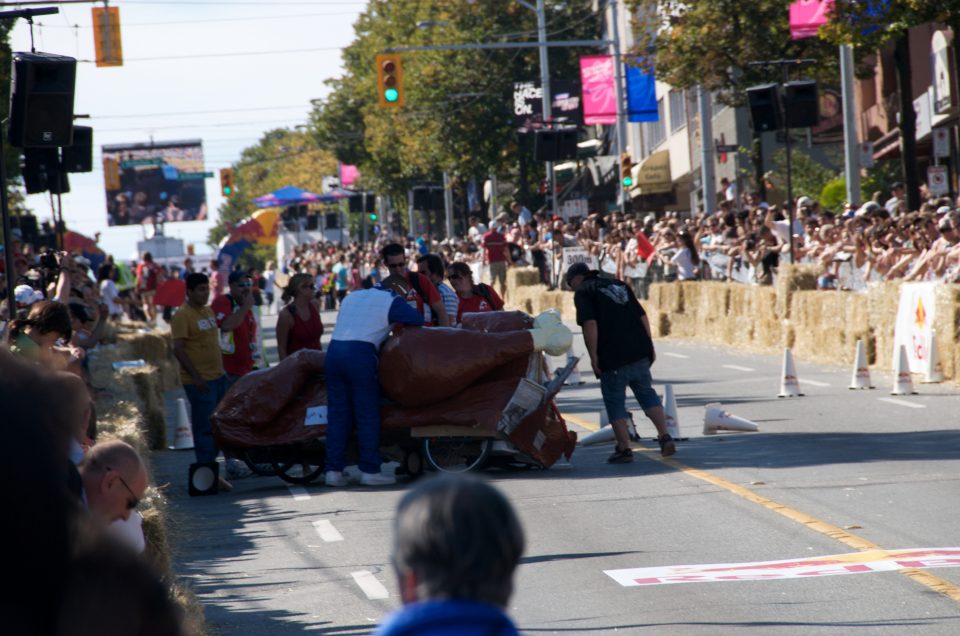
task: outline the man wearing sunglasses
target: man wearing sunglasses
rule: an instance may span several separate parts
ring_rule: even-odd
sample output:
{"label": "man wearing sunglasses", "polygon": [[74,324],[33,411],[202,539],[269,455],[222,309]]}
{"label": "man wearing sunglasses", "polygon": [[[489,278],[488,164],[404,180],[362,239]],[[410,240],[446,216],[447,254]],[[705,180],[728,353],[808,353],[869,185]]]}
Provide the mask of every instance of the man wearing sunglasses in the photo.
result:
{"label": "man wearing sunglasses", "polygon": [[211,305],[220,331],[220,343],[224,369],[227,375],[229,388],[235,381],[255,368],[254,352],[257,344],[257,322],[252,309],[254,302],[251,277],[245,271],[233,271],[229,276],[228,281],[229,289],[228,293],[217,296]]}
{"label": "man wearing sunglasses", "polygon": [[146,470],[140,456],[134,448],[118,439],[94,445],[85,457],[79,467],[83,490],[83,499],[89,512],[105,524],[109,524],[119,519],[126,521],[146,492],[148,481]]}
{"label": "man wearing sunglasses", "polygon": [[450,326],[450,319],[444,306],[442,298],[430,278],[420,273],[409,271],[407,267],[407,259],[403,246],[397,243],[390,243],[382,248],[381,255],[390,276],[397,275],[405,278],[410,288],[404,299],[422,315],[427,326]]}

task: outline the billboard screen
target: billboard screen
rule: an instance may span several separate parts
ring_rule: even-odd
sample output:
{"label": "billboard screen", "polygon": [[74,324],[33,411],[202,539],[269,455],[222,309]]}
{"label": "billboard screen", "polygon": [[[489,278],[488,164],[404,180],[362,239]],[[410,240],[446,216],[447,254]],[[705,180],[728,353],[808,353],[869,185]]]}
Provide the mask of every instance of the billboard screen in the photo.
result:
{"label": "billboard screen", "polygon": [[155,143],[112,145],[103,145],[102,150],[105,178],[108,224],[115,226],[201,220],[207,219],[205,179],[213,174],[205,172],[201,139]]}

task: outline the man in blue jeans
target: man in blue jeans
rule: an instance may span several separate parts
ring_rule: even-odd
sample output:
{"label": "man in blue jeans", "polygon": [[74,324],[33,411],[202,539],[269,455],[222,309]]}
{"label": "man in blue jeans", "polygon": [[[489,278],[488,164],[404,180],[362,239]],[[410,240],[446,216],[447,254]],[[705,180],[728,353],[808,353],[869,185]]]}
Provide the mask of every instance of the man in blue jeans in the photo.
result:
{"label": "man in blue jeans", "polygon": [[[213,310],[207,304],[210,294],[209,280],[205,274],[193,273],[186,277],[186,303],[178,309],[171,322],[174,354],[180,364],[182,384],[191,407],[191,422],[197,463],[216,461],[218,450],[214,441],[210,418],[228,388],[219,342],[219,331]],[[219,485],[221,490],[229,491],[233,486],[221,477]]]}
{"label": "man in blue jeans", "polygon": [[600,278],[598,271],[592,270],[584,263],[574,263],[566,272],[566,282],[575,293],[577,323],[581,326],[594,373],[600,380],[604,405],[617,441],[615,451],[608,459],[609,463],[619,464],[633,462],[628,429],[629,415],[626,408],[626,387],[630,388],[645,414],[656,426],[661,453],[665,457],[676,453],[675,442],[666,430],[666,416],[659,397],[652,387],[650,368],[656,358],[647,316],[630,287],[617,279]]}
{"label": "man in blue jeans", "polygon": [[328,423],[326,435],[325,481],[327,486],[345,486],[346,482],[343,472],[347,442],[351,429],[355,423],[359,445],[361,484],[370,486],[387,485],[395,482],[395,477],[381,474],[381,460],[379,452],[380,426],[380,387],[378,378],[379,350],[395,323],[417,326],[423,326],[423,316],[404,300],[410,288],[404,276],[391,275],[382,282],[382,287],[354,291],[343,299],[325,359],[325,374],[328,404]]}

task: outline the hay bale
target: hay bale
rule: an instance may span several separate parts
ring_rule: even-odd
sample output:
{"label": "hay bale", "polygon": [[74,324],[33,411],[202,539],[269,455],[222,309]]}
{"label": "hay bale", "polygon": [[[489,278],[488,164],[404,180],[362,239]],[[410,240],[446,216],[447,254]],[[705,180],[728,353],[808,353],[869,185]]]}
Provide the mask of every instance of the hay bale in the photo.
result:
{"label": "hay bale", "polygon": [[156,367],[147,364],[147,367],[124,369],[120,372],[131,377],[137,389],[137,393],[143,405],[142,413],[146,440],[149,448],[153,450],[160,450],[166,447],[166,423],[163,396]]}
{"label": "hay bale", "polygon": [[508,290],[516,289],[520,287],[535,286],[541,285],[539,269],[532,267],[509,267],[506,276]]}

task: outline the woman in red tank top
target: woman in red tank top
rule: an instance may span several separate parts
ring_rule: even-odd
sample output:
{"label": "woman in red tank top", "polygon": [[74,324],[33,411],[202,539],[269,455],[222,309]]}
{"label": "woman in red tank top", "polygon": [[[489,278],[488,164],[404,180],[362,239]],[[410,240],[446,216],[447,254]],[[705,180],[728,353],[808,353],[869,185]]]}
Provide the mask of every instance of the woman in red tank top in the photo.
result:
{"label": "woman in red tank top", "polygon": [[299,350],[304,349],[322,350],[320,339],[323,332],[323,327],[315,296],[313,276],[301,273],[293,276],[284,290],[282,300],[288,303],[278,316],[277,331],[278,352],[280,361]]}

